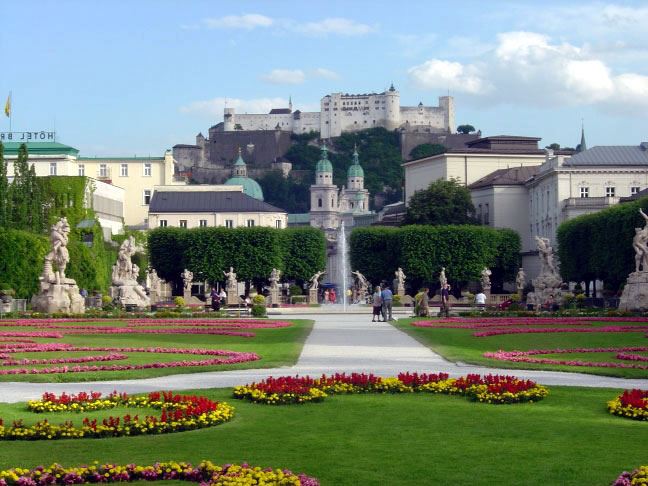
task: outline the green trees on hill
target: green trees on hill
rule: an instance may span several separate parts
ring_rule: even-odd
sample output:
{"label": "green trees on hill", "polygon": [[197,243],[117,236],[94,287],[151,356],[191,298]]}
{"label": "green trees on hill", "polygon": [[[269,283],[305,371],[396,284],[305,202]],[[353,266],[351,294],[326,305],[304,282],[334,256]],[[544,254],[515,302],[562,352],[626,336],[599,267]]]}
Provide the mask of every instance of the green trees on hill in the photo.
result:
{"label": "green trees on hill", "polygon": [[445,225],[452,224],[470,224],[475,223],[474,215],[475,209],[471,199],[469,190],[454,179],[446,180],[440,179],[431,183],[427,189],[416,191],[411,197],[407,209],[406,224],[415,224]]}
{"label": "green trees on hill", "polygon": [[311,181],[302,181],[291,176],[284,177],[280,170],[267,172],[264,176],[256,179],[264,193],[265,202],[285,210],[290,213],[305,213],[309,211],[310,207],[310,187]]}
{"label": "green trees on hill", "polygon": [[432,144],[426,143],[418,145],[411,150],[409,155],[412,160],[428,157],[441,154],[446,152],[447,148],[443,145],[439,144]]}

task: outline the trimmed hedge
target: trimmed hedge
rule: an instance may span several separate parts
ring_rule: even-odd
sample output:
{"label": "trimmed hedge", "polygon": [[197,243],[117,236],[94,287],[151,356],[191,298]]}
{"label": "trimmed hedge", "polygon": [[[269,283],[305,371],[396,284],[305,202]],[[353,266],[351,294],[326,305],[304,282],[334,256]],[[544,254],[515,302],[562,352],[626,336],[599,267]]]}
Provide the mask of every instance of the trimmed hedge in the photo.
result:
{"label": "trimmed hedge", "polygon": [[248,228],[235,228],[211,227],[190,229],[174,228],[157,228],[149,232],[148,245],[150,262],[160,277],[168,281],[177,281],[185,267],[193,272],[195,280],[224,281],[223,271],[233,267],[240,281],[251,280],[260,283],[266,281],[274,267],[282,270],[284,278],[291,279],[304,280],[325,267],[326,261],[326,244],[323,232],[314,228],[275,229],[262,227]]}
{"label": "trimmed hedge", "polygon": [[15,298],[29,299],[38,289],[38,278],[42,274],[44,258],[49,250],[49,243],[47,238],[36,234],[21,230],[3,229],[0,233],[0,281],[9,284],[15,291]]}
{"label": "trimmed hedge", "polygon": [[493,272],[492,279],[494,287],[501,286],[503,281],[509,281],[513,279],[519,263],[520,239],[515,231],[479,226],[464,225],[456,226],[438,226],[414,225],[399,228],[379,227],[354,229],[351,235],[351,263],[354,270],[360,270],[372,283],[377,283],[384,279],[391,283],[395,269],[401,266],[408,278],[408,283],[416,288],[420,285],[427,284],[434,288],[437,283],[441,267],[446,267],[446,273],[452,281],[462,283],[472,280],[479,280],[483,267],[489,267]]}
{"label": "trimmed hedge", "polygon": [[639,212],[640,207],[648,214],[648,198],[643,198],[634,202],[621,204],[595,213],[577,217],[562,223],[557,230],[558,251],[561,275],[565,281],[587,281],[595,279],[605,280],[607,288],[616,289],[625,282],[629,273],[634,271],[635,266],[634,259],[635,253],[632,246],[632,241],[635,234],[635,228],[642,228],[646,224]]}

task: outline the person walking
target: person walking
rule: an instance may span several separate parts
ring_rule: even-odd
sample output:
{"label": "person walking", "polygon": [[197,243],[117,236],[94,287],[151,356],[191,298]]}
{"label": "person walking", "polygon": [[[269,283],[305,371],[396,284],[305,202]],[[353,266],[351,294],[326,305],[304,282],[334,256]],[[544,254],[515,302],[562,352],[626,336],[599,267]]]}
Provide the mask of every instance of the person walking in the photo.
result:
{"label": "person walking", "polygon": [[393,295],[388,285],[384,289],[381,293],[382,301],[382,308],[383,318],[386,322],[387,320],[391,321],[393,320],[392,311],[392,307]]}
{"label": "person walking", "polygon": [[486,296],[482,289],[482,291],[475,295],[475,302],[477,307],[479,311],[484,311],[484,310],[486,306]]}
{"label": "person walking", "polygon": [[210,294],[211,300],[211,307],[213,311],[219,311],[221,306],[221,299],[219,293],[215,287],[212,287]]}
{"label": "person walking", "polygon": [[380,317],[382,312],[382,301],[381,290],[379,286],[376,286],[374,294],[372,296],[373,304],[372,302],[373,308],[373,313],[372,322],[381,321]]}

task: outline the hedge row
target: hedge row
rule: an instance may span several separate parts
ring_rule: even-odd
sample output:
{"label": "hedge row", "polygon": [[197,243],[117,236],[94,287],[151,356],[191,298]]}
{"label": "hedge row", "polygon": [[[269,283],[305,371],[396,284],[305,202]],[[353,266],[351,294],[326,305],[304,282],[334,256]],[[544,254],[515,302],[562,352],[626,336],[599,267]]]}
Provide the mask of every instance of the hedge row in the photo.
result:
{"label": "hedge row", "polygon": [[580,216],[562,223],[557,230],[558,252],[560,260],[560,271],[564,281],[587,281],[597,279],[605,281],[607,287],[614,289],[618,288],[635,268],[634,259],[635,253],[632,246],[632,241],[635,234],[635,228],[642,228],[646,223],[639,213],[640,207],[648,214],[648,198],[643,198],[637,201],[618,205],[593,214]]}
{"label": "hedge row", "polygon": [[233,266],[239,280],[266,281],[274,267],[283,271],[282,279],[307,280],[316,272],[326,267],[326,242],[323,231],[313,228],[278,229],[261,227],[249,228],[228,228],[216,227],[188,229],[167,227],[155,229],[149,232],[148,245],[150,262],[160,277],[168,281],[177,281],[185,267],[194,273],[194,280],[224,281],[223,271]]}
{"label": "hedge row", "polygon": [[351,235],[351,264],[354,270],[359,270],[372,282],[377,283],[383,280],[391,282],[396,268],[402,267],[412,288],[422,285],[438,286],[438,279],[441,267],[445,267],[447,276],[454,282],[463,283],[473,280],[479,280],[480,274],[484,267],[489,267],[493,273],[491,277],[494,287],[501,286],[502,282],[513,280],[519,263],[520,241],[519,235],[511,230],[468,225],[454,226],[430,226],[417,225],[398,228],[376,227],[354,229]]}

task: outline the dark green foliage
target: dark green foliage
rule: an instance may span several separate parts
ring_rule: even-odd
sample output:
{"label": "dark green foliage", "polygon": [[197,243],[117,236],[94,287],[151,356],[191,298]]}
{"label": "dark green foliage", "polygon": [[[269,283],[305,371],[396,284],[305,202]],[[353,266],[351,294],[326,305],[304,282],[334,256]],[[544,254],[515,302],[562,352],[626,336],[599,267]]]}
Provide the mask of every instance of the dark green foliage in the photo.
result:
{"label": "dark green foliage", "polygon": [[9,188],[9,197],[11,210],[10,223],[11,228],[32,231],[39,231],[39,229],[33,227],[30,218],[30,194],[31,184],[28,160],[27,148],[25,144],[21,144],[19,148],[17,159],[15,160],[14,167],[15,176]]}
{"label": "dark green foliage", "polygon": [[291,228],[284,230],[282,234],[284,239],[284,278],[291,280],[293,279],[302,282],[307,281],[315,273],[322,270],[326,267],[326,240],[323,232],[317,228],[307,227],[302,228]]}
{"label": "dark green foliage", "polygon": [[0,233],[0,280],[9,284],[15,290],[17,298],[27,299],[38,290],[38,278],[42,272],[44,257],[49,250],[48,242],[46,237],[20,230],[2,229]]}
{"label": "dark green foliage", "polygon": [[475,131],[475,127],[469,124],[465,124],[463,125],[459,125],[457,128],[457,132],[463,134],[468,134]]}
{"label": "dark green foliage", "polygon": [[468,188],[453,179],[447,180],[439,179],[429,185],[427,189],[416,191],[410,199],[407,209],[406,223],[413,224],[445,225],[452,224],[470,224],[475,222],[474,215],[475,211]]}
{"label": "dark green foliage", "polygon": [[266,202],[284,210],[289,213],[305,213],[309,211],[310,207],[310,181],[301,181],[290,176],[285,178],[280,170],[267,172],[264,176],[257,179],[263,191],[264,197]]}
{"label": "dark green foliage", "polygon": [[350,236],[350,256],[352,271],[359,270],[373,285],[377,285],[386,278],[390,283],[396,269],[400,264],[401,253],[400,248],[400,229],[388,227],[365,227],[354,229]]}
{"label": "dark green foliage", "polygon": [[295,170],[313,170],[320,156],[320,149],[316,146],[308,144],[308,140],[297,140],[295,144],[293,144],[284,157],[292,163]]}
{"label": "dark green foliage", "polygon": [[424,143],[426,144],[421,144],[413,148],[409,154],[411,159],[418,159],[432,156],[440,154],[445,153],[447,149],[444,145],[438,144],[434,144]]}
{"label": "dark green foliage", "polygon": [[4,146],[0,141],[0,228],[8,227],[9,219],[9,188],[7,176],[7,164],[4,159]]}
{"label": "dark green foliage", "polygon": [[451,281],[461,284],[466,282],[479,280],[481,271],[485,267],[489,267],[493,271],[492,280],[494,286],[502,284],[502,280],[512,280],[519,261],[520,242],[519,237],[514,231],[497,229],[481,226],[416,226],[389,228],[380,227],[355,229],[351,235],[351,255],[352,269],[361,271],[373,284],[385,280],[391,284],[396,269],[401,266],[408,278],[407,283],[411,289],[417,289],[424,284],[434,288],[437,284],[441,267],[446,267],[446,273]]}
{"label": "dark green foliage", "polygon": [[643,227],[645,223],[638,210],[642,208],[644,212],[648,212],[648,198],[643,198],[635,202],[618,205],[593,214],[581,216],[562,223],[558,229],[557,236],[561,275],[565,281],[588,281],[597,278],[605,281],[607,287],[616,289],[625,281],[629,273],[635,270],[634,251],[632,245],[635,229]]}
{"label": "dark green foliage", "polygon": [[159,276],[168,281],[177,281],[185,267],[193,272],[195,280],[224,281],[223,271],[233,267],[240,281],[252,281],[258,285],[267,283],[267,279],[274,267],[284,272],[283,278],[288,279],[304,280],[325,267],[325,241],[322,231],[312,228],[278,229],[261,227],[251,228],[235,228],[213,227],[207,228],[182,229],[178,228],[156,228],[149,233],[148,247],[151,265],[157,270]]}

